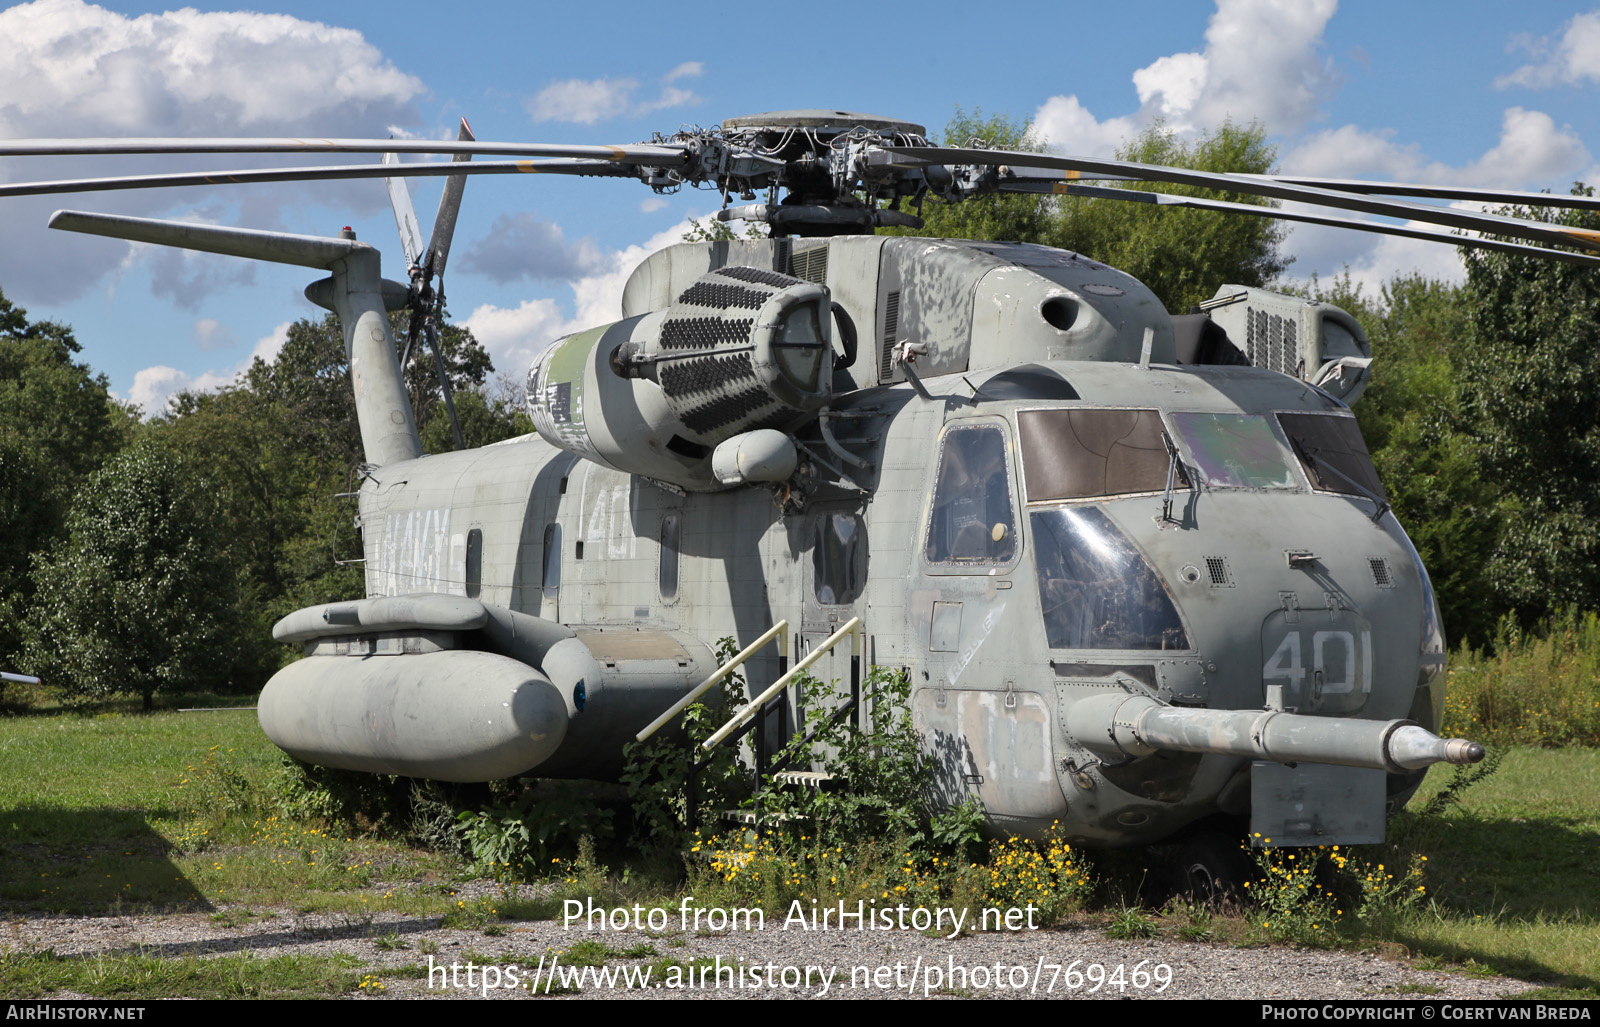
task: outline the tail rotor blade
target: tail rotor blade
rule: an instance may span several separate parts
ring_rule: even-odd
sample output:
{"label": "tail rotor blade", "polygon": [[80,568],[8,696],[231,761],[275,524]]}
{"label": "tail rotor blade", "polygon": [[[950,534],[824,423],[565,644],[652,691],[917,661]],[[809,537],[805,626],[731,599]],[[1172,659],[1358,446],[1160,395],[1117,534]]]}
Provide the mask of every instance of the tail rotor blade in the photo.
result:
{"label": "tail rotor blade", "polygon": [[[466,182],[467,175],[452,175],[447,179],[430,240],[425,269],[430,275],[443,275]],[[475,140],[467,120],[462,117],[458,133],[458,141],[468,142]],[[458,153],[452,158],[453,162],[471,161],[471,153]]]}
{"label": "tail rotor blade", "polygon": [[425,334],[433,352],[435,366],[452,431],[455,448],[459,451],[465,449],[464,439],[453,402],[453,393],[443,359],[436,322],[431,317],[425,325]]}
{"label": "tail rotor blade", "polygon": [[[390,177],[386,181],[392,208],[394,213],[408,269],[418,266],[422,256],[423,250],[419,224],[407,185],[402,178]],[[384,165],[399,164],[397,153],[385,153],[383,159]]]}

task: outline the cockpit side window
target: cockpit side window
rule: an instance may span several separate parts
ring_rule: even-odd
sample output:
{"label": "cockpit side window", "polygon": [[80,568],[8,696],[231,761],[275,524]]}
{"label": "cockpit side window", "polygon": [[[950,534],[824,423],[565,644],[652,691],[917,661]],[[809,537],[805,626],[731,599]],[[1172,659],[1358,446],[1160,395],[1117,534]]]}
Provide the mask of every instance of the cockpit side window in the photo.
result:
{"label": "cockpit side window", "polygon": [[[1094,498],[1164,491],[1171,461],[1159,413],[1155,410],[1074,408],[1019,411],[1018,422],[1027,502]],[[1187,489],[1189,481],[1180,464],[1176,469],[1175,485]]]}
{"label": "cockpit side window", "polygon": [[943,436],[924,556],[929,563],[948,565],[994,565],[1010,563],[1016,553],[1016,529],[1006,457],[1006,440],[1002,429],[992,424],[951,427]]}

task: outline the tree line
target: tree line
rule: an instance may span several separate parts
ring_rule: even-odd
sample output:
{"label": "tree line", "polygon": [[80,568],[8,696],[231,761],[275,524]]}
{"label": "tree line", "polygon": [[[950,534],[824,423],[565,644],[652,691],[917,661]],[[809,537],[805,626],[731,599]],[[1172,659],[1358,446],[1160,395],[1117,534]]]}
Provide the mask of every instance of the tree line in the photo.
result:
{"label": "tree line", "polygon": [[[140,695],[148,709],[157,691],[241,693],[257,690],[291,653],[271,640],[271,624],[295,608],[362,595],[363,581],[353,499],[362,452],[342,337],[335,318],[298,321],[274,359],[257,359],[232,385],[215,393],[181,393],[152,418],[110,396],[108,380],[78,359],[81,347],[64,325],[36,322],[0,294],[0,524],[0,667],[36,674],[74,699],[93,700],[124,692]],[[490,357],[465,328],[449,325],[440,343],[466,443],[475,447],[532,430],[513,386],[493,379]],[[454,447],[432,362],[418,360],[405,372],[427,453]],[[396,315],[397,338],[404,339],[404,314]]]}
{"label": "tree line", "polygon": [[[0,667],[41,675],[79,699],[172,690],[251,692],[293,654],[270,640],[272,622],[296,608],[361,595],[360,543],[353,528],[356,469],[362,457],[342,339],[333,318],[295,323],[276,357],[258,361],[220,392],[180,395],[151,418],[111,397],[106,378],[79,360],[81,348],[67,326],[34,321],[0,294],[0,545]],[[1431,571],[1451,641],[1486,645],[1504,621],[1532,627],[1561,610],[1600,610],[1600,350],[1600,276],[1583,267],[1515,255],[1466,251],[1466,282],[1454,284],[1402,273],[1371,296],[1343,276],[1302,290],[1343,307],[1360,319],[1374,345],[1374,379],[1354,409],[1395,512]],[[920,235],[1034,242],[1080,251],[1141,278],[1175,314],[1209,298],[1222,283],[1271,287],[1291,266],[1281,225],[1270,220],[1068,197],[990,196],[956,205],[926,202]],[[531,431],[515,387],[495,378],[488,355],[465,328],[448,326],[442,346],[469,447]],[[1276,157],[1259,127],[1227,124],[1189,143],[1158,126],[1123,147],[1121,158],[1215,171],[1269,172]],[[426,452],[448,451],[452,441],[430,360],[406,369]],[[959,113],[945,131],[946,144],[1029,145],[1025,124]],[[1583,212],[1512,212],[1596,230],[1600,217]],[[1217,196],[1186,186],[1129,186]]]}

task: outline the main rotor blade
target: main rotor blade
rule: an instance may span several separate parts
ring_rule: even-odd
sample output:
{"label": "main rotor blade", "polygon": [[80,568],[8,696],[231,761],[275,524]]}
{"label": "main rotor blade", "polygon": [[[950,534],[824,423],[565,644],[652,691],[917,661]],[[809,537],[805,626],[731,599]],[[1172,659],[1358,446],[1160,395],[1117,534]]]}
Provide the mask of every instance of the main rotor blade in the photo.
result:
{"label": "main rotor blade", "polygon": [[893,152],[942,164],[1001,165],[1059,169],[1065,171],[1122,174],[1135,179],[1174,183],[1301,202],[1520,238],[1540,242],[1600,249],[1600,232],[1572,228],[1404,201],[1375,199],[1350,193],[1236,175],[1084,157],[1061,157],[1023,152],[930,147],[895,147],[885,147]]}
{"label": "main rotor blade", "polygon": [[[453,175],[447,179],[430,239],[424,270],[429,276],[443,275],[466,183],[466,175]],[[468,122],[462,117],[458,131],[458,140],[470,141],[474,138]],[[452,158],[453,162],[466,162],[471,160],[471,154],[457,154]]]}
{"label": "main rotor blade", "polygon": [[1365,180],[1287,176],[1246,176],[1297,185],[1371,195],[1411,196],[1455,200],[1464,200],[1512,205],[1600,210],[1600,197],[1566,194],[1438,185],[1410,184]]}
{"label": "main rotor blade", "polygon": [[[422,256],[423,245],[418,221],[407,184],[402,178],[390,177],[385,180],[400,237],[408,271],[418,266]],[[399,165],[398,154],[385,152],[383,162],[387,166]]]}
{"label": "main rotor blade", "polygon": [[[254,169],[197,173],[182,173],[0,184],[0,197],[149,188],[161,188],[246,183],[344,180],[393,177],[435,177],[474,174],[507,174],[530,173],[587,174],[622,177],[632,175],[632,158],[622,162],[591,162],[574,160],[476,162],[467,167],[451,163],[425,163],[386,165],[352,165],[275,169]],[[658,163],[648,162],[643,166],[658,167]]]}
{"label": "main rotor blade", "polygon": [[467,154],[531,157],[558,157],[632,162],[661,167],[681,167],[689,159],[682,148],[653,144],[635,144],[627,146],[456,141],[289,138],[110,138],[82,139],[32,139],[0,141],[0,157],[23,156],[238,153],[358,153]]}
{"label": "main rotor blade", "polygon": [[[1600,265],[1600,258],[1567,250],[1554,250],[1498,240],[1344,217],[1256,205],[1172,195],[1140,190],[1056,182],[1051,192],[1059,194],[1219,211],[1343,228],[1451,244],[1555,259],[1579,264]],[[1035,192],[1033,188],[1011,189],[1004,182],[1000,187],[1001,192]]]}

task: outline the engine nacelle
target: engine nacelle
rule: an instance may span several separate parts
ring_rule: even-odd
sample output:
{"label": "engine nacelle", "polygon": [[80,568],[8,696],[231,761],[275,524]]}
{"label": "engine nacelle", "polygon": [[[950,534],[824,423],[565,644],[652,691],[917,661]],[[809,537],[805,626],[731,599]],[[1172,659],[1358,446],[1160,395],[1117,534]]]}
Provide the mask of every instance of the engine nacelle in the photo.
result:
{"label": "engine nacelle", "polygon": [[550,443],[611,468],[662,480],[698,492],[728,487],[712,470],[712,455],[719,443],[762,429],[791,429],[830,400],[833,364],[831,303],[828,288],[772,271],[747,267],[726,267],[701,276],[671,307],[559,339],[538,355],[530,372],[527,391],[529,411],[538,433]]}

